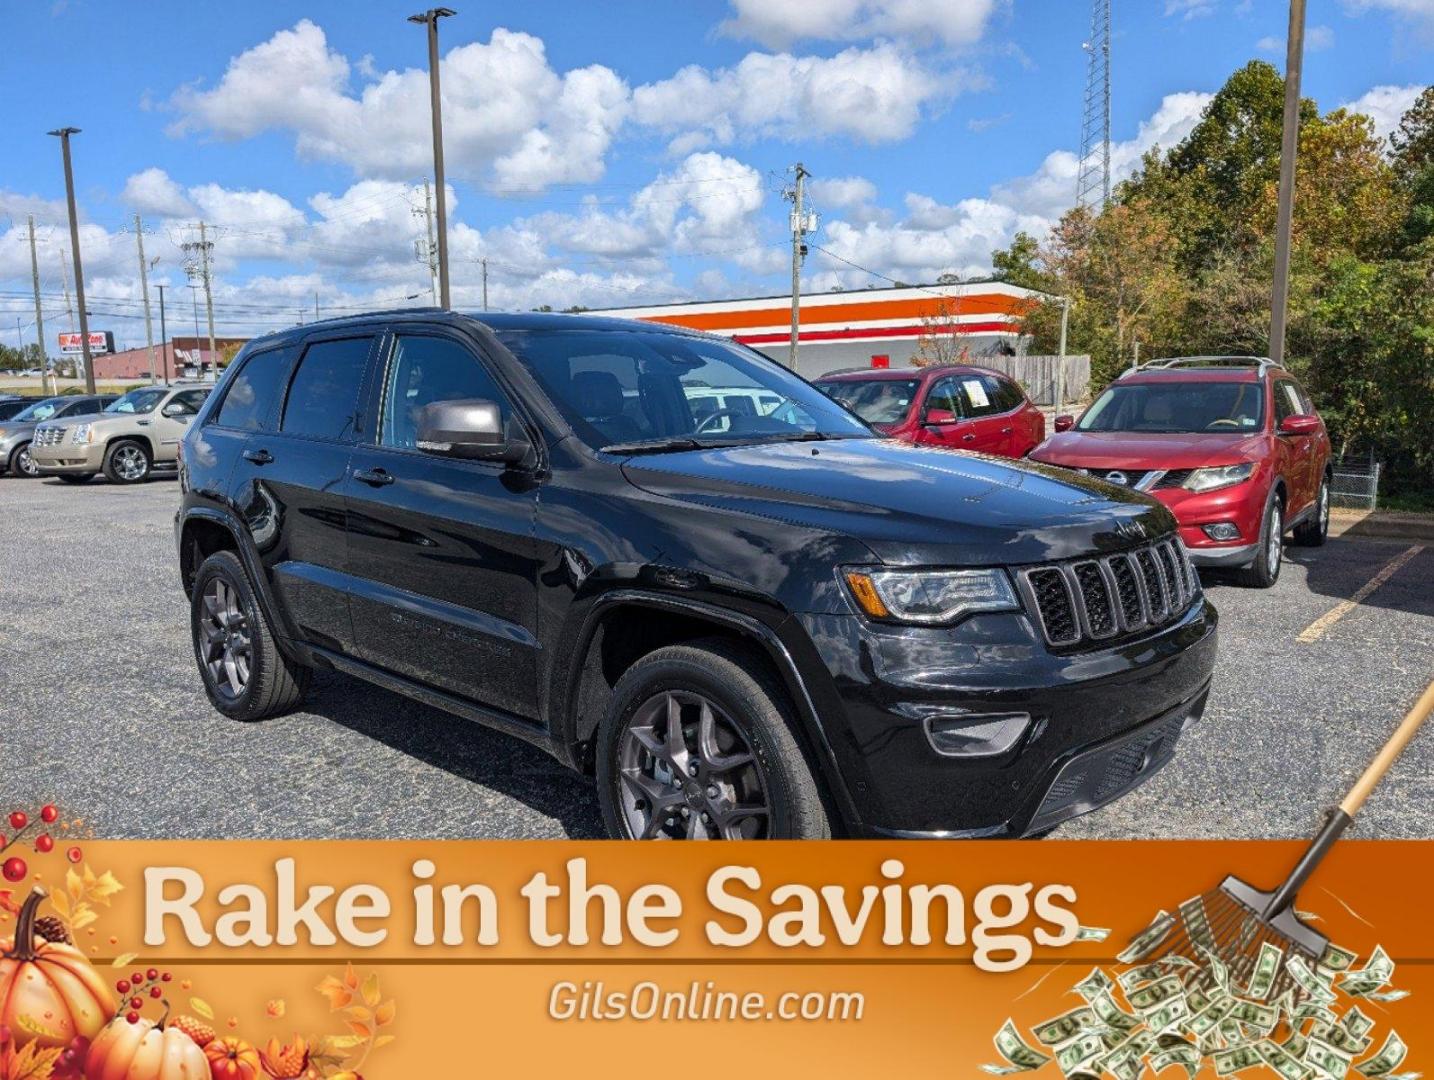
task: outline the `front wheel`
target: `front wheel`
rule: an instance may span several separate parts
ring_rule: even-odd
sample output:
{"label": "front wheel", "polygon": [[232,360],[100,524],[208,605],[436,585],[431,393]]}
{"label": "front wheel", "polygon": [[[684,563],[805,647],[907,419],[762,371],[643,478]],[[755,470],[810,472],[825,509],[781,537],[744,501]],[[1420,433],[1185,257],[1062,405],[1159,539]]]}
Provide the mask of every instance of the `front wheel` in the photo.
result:
{"label": "front wheel", "polygon": [[757,655],[716,640],[659,649],[642,658],[620,678],[598,733],[597,764],[598,794],[607,828],[611,836],[627,839],[797,839],[830,837],[831,829],[818,785],[795,734],[786,698]]}
{"label": "front wheel", "polygon": [[117,484],[130,484],[142,482],[148,479],[151,469],[151,460],[148,450],[139,443],[131,440],[123,440],[113,444],[107,451],[104,458],[103,471],[110,482]]}
{"label": "front wheel", "polygon": [[26,443],[17,448],[12,454],[8,468],[10,474],[16,478],[27,479],[36,478],[39,474],[39,468],[32,458],[30,450],[30,444]]}
{"label": "front wheel", "polygon": [[1310,519],[1295,528],[1292,539],[1298,545],[1309,547],[1323,546],[1327,538],[1330,516],[1330,484],[1328,474],[1322,478],[1313,515]]}
{"label": "front wheel", "polygon": [[1278,496],[1272,494],[1264,518],[1260,543],[1253,561],[1239,573],[1241,584],[1257,588],[1270,588],[1277,582],[1282,564],[1284,520],[1282,502]]}

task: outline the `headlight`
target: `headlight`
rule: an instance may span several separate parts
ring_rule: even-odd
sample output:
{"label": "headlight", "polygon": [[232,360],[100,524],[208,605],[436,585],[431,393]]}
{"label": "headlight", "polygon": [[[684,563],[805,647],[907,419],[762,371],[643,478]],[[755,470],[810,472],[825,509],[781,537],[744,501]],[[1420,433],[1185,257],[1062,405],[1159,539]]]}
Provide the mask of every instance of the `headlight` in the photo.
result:
{"label": "headlight", "polygon": [[1255,462],[1246,462],[1232,465],[1196,469],[1187,477],[1182,486],[1193,492],[1206,492],[1234,485],[1249,479],[1255,469]]}
{"label": "headlight", "polygon": [[845,580],[860,608],[870,617],[886,621],[920,624],[951,624],[977,612],[1018,611],[1020,606],[1007,575],[1000,569],[919,571],[850,570],[845,573]]}
{"label": "headlight", "polygon": [[79,444],[88,444],[91,440],[91,426],[87,423],[81,423],[75,428],[72,434],[72,443]]}

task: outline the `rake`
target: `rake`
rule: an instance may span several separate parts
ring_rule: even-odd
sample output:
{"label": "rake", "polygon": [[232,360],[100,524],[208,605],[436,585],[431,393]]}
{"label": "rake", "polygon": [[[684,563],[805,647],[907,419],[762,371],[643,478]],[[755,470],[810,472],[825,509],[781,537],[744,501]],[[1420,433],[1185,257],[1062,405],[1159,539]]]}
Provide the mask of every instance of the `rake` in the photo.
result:
{"label": "rake", "polygon": [[[1166,916],[1171,921],[1163,939],[1146,949],[1145,962],[1179,957],[1195,962],[1200,973],[1191,980],[1208,984],[1214,980],[1204,961],[1212,955],[1228,970],[1231,985],[1248,986],[1264,943],[1283,950],[1279,968],[1264,999],[1275,1000],[1292,988],[1298,998],[1305,992],[1288,970],[1289,957],[1300,956],[1312,972],[1324,954],[1330,939],[1301,920],[1293,907],[1298,892],[1351,823],[1373,789],[1377,786],[1434,708],[1434,682],[1431,683],[1324,824],[1282,884],[1272,891],[1262,891],[1233,875],[1226,877],[1218,888],[1181,905],[1178,916]],[[1144,932],[1159,937],[1158,925]]]}

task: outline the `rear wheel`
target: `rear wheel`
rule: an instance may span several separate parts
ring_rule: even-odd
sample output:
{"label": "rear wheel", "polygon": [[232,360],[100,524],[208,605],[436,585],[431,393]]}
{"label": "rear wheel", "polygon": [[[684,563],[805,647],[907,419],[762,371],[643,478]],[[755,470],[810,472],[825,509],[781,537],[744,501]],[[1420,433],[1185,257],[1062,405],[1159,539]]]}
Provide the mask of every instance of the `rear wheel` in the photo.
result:
{"label": "rear wheel", "polygon": [[17,478],[27,479],[39,476],[39,470],[31,455],[29,442],[18,447],[12,454],[8,466],[9,474]]}
{"label": "rear wheel", "polygon": [[641,659],[619,679],[608,713],[599,727],[597,763],[598,794],[609,834],[630,839],[789,839],[830,837],[830,826],[818,786],[794,733],[785,697],[756,655],[715,640],[659,649]]}
{"label": "rear wheel", "polygon": [[311,670],[280,652],[240,560],[232,551],[219,551],[205,560],[196,574],[191,603],[191,625],[194,650],[207,695],[217,710],[232,718],[246,721],[263,719],[289,711],[302,699],[309,682]]}
{"label": "rear wheel", "polygon": [[1266,510],[1259,547],[1252,562],[1241,571],[1239,576],[1242,584],[1257,588],[1270,588],[1277,582],[1282,564],[1284,520],[1282,499],[1276,494],[1272,494]]}
{"label": "rear wheel", "polygon": [[1330,487],[1329,476],[1325,475],[1321,481],[1313,515],[1310,519],[1295,528],[1292,538],[1293,542],[1301,546],[1314,547],[1322,546],[1327,538],[1330,516]]}
{"label": "rear wheel", "polygon": [[106,452],[104,460],[103,471],[110,482],[117,484],[129,484],[142,482],[150,477],[151,461],[148,450],[141,444],[133,440],[120,440],[111,445]]}

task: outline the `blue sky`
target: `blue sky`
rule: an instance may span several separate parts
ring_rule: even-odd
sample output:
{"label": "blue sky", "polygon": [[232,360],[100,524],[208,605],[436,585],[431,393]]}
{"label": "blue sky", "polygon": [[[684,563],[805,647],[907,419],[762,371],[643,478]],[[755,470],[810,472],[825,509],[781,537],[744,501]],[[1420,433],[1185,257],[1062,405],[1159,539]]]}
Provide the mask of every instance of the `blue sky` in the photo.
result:
{"label": "blue sky", "polygon": [[[441,25],[455,302],[479,306],[479,259],[488,258],[493,307],[591,306],[783,292],[787,274],[785,169],[798,159],[812,172],[820,247],[806,263],[806,289],[979,274],[1016,229],[1043,231],[1072,200],[1089,6],[1082,0],[533,0],[462,8]],[[0,8],[8,54],[0,84],[0,128],[7,134],[0,180],[0,331],[33,335],[25,215],[37,215],[46,315],[62,328],[63,180],[53,126],[80,126],[74,150],[90,305],[123,341],[142,340],[132,213],[142,211],[154,276],[186,300],[182,245],[201,218],[215,225],[216,303],[221,330],[250,332],[294,322],[315,300],[330,314],[378,303],[427,301],[429,277],[413,253],[429,156],[424,37],[401,3],[7,1]],[[1283,0],[1115,0],[1113,125],[1117,168],[1128,169],[1144,149],[1181,138],[1228,73],[1255,56],[1283,62]],[[1311,0],[1305,91],[1325,108],[1353,102],[1385,132],[1434,71],[1434,0]]]}

